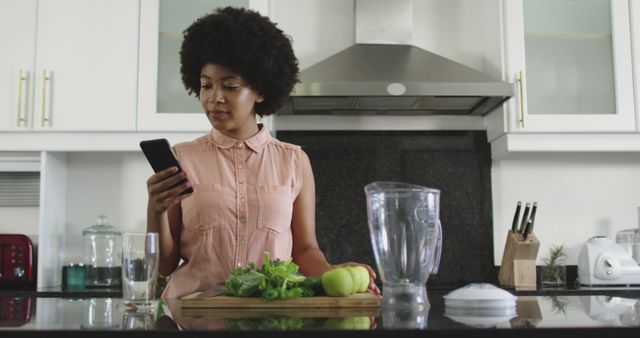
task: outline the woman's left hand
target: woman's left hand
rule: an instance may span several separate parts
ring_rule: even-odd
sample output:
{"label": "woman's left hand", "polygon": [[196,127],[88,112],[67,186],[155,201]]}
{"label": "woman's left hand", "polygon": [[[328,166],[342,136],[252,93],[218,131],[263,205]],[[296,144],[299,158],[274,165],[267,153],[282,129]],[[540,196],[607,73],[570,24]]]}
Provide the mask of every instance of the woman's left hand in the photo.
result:
{"label": "woman's left hand", "polygon": [[331,268],[345,267],[352,266],[361,266],[363,267],[368,271],[370,278],[368,289],[368,291],[372,293],[378,297],[379,298],[381,298],[381,292],[377,285],[375,284],[376,274],[375,272],[369,265],[355,262],[345,262],[347,263],[336,264],[331,266]]}

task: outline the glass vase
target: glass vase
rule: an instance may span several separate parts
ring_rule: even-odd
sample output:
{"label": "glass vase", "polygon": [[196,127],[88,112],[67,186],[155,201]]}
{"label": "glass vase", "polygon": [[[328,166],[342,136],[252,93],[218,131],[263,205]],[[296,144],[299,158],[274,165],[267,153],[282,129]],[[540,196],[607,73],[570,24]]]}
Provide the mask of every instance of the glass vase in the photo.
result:
{"label": "glass vase", "polygon": [[566,274],[566,265],[564,261],[552,265],[548,265],[542,266],[541,284],[543,288],[553,288],[562,289],[566,288],[567,283]]}

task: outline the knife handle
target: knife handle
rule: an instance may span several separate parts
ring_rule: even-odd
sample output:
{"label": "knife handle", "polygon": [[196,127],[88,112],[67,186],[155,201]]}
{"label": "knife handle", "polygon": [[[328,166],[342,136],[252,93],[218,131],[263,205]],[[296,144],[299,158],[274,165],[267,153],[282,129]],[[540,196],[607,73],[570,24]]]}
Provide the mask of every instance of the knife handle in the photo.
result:
{"label": "knife handle", "polygon": [[523,230],[522,236],[523,234],[523,240],[526,240],[531,230],[532,224],[532,219],[529,219],[526,224]]}
{"label": "knife handle", "polygon": [[537,202],[534,202],[532,207],[531,212],[530,219],[529,219],[531,223],[528,230],[531,234],[533,231],[534,224],[536,215],[537,207],[538,206]]}
{"label": "knife handle", "polygon": [[518,223],[520,211],[522,203],[519,201],[518,201],[514,216],[512,223],[511,232],[516,232],[517,230]]}
{"label": "knife handle", "polygon": [[525,208],[523,213],[523,217],[521,221],[520,226],[518,230],[518,232],[523,233],[525,226],[528,220],[529,214],[529,212],[531,205],[530,203],[526,203]]}

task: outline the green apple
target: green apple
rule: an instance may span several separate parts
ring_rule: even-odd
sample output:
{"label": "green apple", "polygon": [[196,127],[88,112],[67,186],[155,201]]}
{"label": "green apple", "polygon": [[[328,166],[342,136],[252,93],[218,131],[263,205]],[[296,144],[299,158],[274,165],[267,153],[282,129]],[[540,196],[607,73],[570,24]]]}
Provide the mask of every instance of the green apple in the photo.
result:
{"label": "green apple", "polygon": [[328,318],[324,323],[323,328],[328,329],[349,330],[351,325],[349,318]]}
{"label": "green apple", "polygon": [[351,295],[353,288],[353,280],[350,273],[346,269],[342,268],[336,268],[326,272],[322,275],[321,280],[323,288],[327,295],[336,297],[342,297]]}
{"label": "green apple", "polygon": [[360,279],[361,283],[357,291],[358,292],[362,293],[367,291],[370,281],[370,276],[368,271],[365,267],[361,266],[356,266],[355,269],[360,276]]}
{"label": "green apple", "polygon": [[354,330],[366,330],[370,329],[370,318],[363,316],[359,316],[357,317],[335,318],[330,318],[325,321],[324,326],[325,329]]}
{"label": "green apple", "polygon": [[371,321],[369,317],[363,316],[360,316],[356,317],[352,317],[353,325],[353,329],[360,330],[369,330],[371,326]]}
{"label": "green apple", "polygon": [[351,267],[345,267],[345,268],[351,275],[353,282],[352,291],[351,293],[353,294],[357,292],[359,292],[359,290],[363,282],[361,278],[362,277],[361,275],[355,267],[349,266]]}

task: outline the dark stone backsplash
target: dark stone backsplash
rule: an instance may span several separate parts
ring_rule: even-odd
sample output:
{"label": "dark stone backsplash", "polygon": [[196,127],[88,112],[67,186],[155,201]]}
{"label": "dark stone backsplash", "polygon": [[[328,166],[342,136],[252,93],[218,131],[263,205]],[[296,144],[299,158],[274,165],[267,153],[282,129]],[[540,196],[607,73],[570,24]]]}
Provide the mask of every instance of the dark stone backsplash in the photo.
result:
{"label": "dark stone backsplash", "polygon": [[376,181],[399,181],[441,189],[441,221],[443,225],[444,243],[439,274],[430,277],[428,285],[464,285],[471,282],[497,282],[493,258],[491,187],[491,167],[490,148],[484,131],[278,131],[277,139],[302,146],[310,158],[315,175],[317,204],[316,227],[319,244],[330,262],[358,261],[369,264],[376,269],[368,231],[364,185]]}

